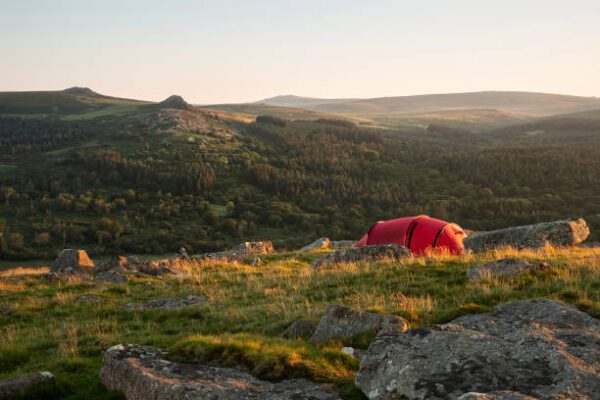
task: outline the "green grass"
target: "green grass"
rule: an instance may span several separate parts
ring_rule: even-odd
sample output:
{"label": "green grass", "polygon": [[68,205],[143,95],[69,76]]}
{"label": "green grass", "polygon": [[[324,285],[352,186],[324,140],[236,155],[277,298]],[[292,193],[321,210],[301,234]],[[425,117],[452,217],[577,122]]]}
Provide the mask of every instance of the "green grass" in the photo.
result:
{"label": "green grass", "polygon": [[[120,397],[103,389],[97,380],[103,350],[119,343],[137,343],[157,346],[171,351],[171,357],[242,368],[264,379],[276,380],[303,377],[335,387],[346,400],[363,398],[353,385],[352,380],[358,368],[356,361],[339,351],[342,341],[315,345],[305,340],[282,339],[280,335],[289,324],[300,317],[317,321],[328,304],[337,303],[361,310],[390,313],[406,317],[413,327],[449,321],[461,315],[487,311],[498,304],[518,299],[540,297],[563,300],[598,318],[600,314],[600,250],[584,249],[562,250],[547,249],[539,252],[505,252],[459,257],[410,258],[398,263],[346,264],[313,271],[308,263],[319,254],[300,255],[289,253],[264,257],[268,261],[260,267],[232,264],[208,263],[191,265],[191,274],[185,278],[137,279],[126,285],[103,284],[98,286],[75,279],[68,282],[49,282],[38,273],[46,269],[18,269],[0,272],[0,302],[11,306],[14,311],[10,316],[0,316],[0,378],[41,370],[49,370],[57,376],[63,399],[108,399]],[[553,271],[536,276],[496,279],[475,283],[466,282],[465,271],[474,263],[516,254],[532,261],[546,260],[555,267]],[[118,305],[164,297],[180,298],[190,294],[208,297],[211,303],[173,311],[116,311]],[[94,294],[105,298],[102,304],[75,304],[76,299],[83,294]],[[350,343],[365,346],[364,339],[358,338]]]}
{"label": "green grass", "polygon": [[65,121],[74,121],[89,120],[101,117],[112,116],[124,114],[131,113],[135,112],[141,106],[137,104],[120,104],[118,105],[113,105],[100,108],[92,111],[86,112],[79,114],[71,114],[63,116],[61,119]]}

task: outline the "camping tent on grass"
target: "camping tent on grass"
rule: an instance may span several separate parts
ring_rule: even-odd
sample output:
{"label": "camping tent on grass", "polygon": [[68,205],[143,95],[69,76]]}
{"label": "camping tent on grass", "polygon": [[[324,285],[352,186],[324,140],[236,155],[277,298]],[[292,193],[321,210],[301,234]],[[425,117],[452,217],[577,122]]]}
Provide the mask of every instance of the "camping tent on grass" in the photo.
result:
{"label": "camping tent on grass", "polygon": [[463,241],[465,234],[461,227],[455,224],[429,217],[424,215],[413,217],[407,217],[378,222],[372,226],[368,232],[357,242],[352,246],[357,247],[368,245],[391,244],[395,243],[407,247],[414,254],[424,254],[430,252],[437,252],[435,253],[447,252],[451,254],[462,254],[464,250]]}

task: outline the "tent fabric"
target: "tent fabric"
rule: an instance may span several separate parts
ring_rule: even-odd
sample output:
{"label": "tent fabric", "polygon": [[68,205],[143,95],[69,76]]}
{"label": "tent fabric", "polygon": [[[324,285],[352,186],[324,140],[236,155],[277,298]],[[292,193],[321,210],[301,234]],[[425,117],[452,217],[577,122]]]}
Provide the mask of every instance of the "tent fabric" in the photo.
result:
{"label": "tent fabric", "polygon": [[388,244],[394,243],[405,246],[414,254],[425,254],[431,252],[447,252],[451,254],[461,254],[465,251],[462,241],[465,236],[465,234],[461,227],[455,224],[429,217],[424,215],[414,217],[409,217],[394,219],[386,221],[381,221],[373,225],[368,232],[358,241],[352,246],[359,247],[367,245]]}

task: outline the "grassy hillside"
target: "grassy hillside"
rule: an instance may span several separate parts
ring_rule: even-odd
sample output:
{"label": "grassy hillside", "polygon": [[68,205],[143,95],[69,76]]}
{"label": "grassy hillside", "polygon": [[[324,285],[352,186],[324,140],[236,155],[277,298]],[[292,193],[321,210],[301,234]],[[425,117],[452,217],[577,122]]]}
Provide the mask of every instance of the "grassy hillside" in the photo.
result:
{"label": "grassy hillside", "polygon": [[[107,284],[94,285],[77,277],[65,282],[53,282],[39,275],[47,269],[18,269],[0,273],[0,295],[3,304],[10,306],[12,314],[0,316],[0,378],[38,370],[48,370],[55,373],[64,399],[122,399],[118,395],[108,392],[99,384],[98,376],[102,353],[108,348],[119,343],[139,343],[165,348],[189,362],[194,361],[244,368],[265,379],[278,380],[294,377],[303,377],[331,385],[347,400],[365,398],[353,385],[353,378],[359,367],[357,361],[340,351],[341,344],[363,347],[369,342],[367,336],[315,345],[306,340],[284,339],[279,336],[289,324],[300,317],[317,321],[328,304],[342,304],[356,309],[395,314],[406,318],[413,327],[446,322],[461,315],[488,311],[498,304],[520,299],[541,297],[565,301],[596,317],[600,317],[600,251],[588,249],[547,249],[537,252],[517,252],[508,250],[475,256],[455,257],[446,256],[408,258],[400,263],[346,264],[314,271],[307,264],[322,253],[300,255],[289,253],[269,256],[267,262],[259,267],[235,264],[189,264],[190,275],[182,278],[136,279],[125,285]],[[503,257],[523,257],[534,262],[547,261],[554,267],[553,271],[534,276],[495,278],[475,283],[466,281],[465,272],[471,264]],[[207,297],[210,303],[177,310],[132,311],[116,310],[116,306],[166,297],[183,298],[190,294]],[[99,303],[75,304],[81,295],[97,295],[103,300]]]}
{"label": "grassy hillside", "polygon": [[[119,112],[121,107],[127,107],[131,108],[137,106],[148,103],[142,101],[110,97],[98,94],[87,88],[79,88],[75,87],[60,91],[5,92],[0,92],[0,114],[19,114],[45,116],[58,116],[74,114],[93,113],[97,113],[107,109]],[[92,114],[94,118],[97,114]]]}

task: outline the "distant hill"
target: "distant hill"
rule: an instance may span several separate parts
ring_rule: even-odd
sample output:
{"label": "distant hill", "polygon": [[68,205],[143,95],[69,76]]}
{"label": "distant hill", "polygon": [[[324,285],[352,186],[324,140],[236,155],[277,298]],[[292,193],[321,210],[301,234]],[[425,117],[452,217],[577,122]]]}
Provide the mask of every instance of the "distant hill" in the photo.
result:
{"label": "distant hill", "polygon": [[563,113],[569,113],[597,108],[600,108],[600,98],[526,92],[488,91],[482,92],[420,95],[414,96],[387,97],[367,99],[322,99],[291,96],[280,96],[259,101],[258,103],[276,105],[283,105],[308,109],[316,111],[332,113],[361,115],[398,114],[432,113],[461,110],[480,109],[496,110],[500,112],[533,117],[540,117]]}
{"label": "distant hill", "polygon": [[327,99],[313,98],[290,95],[283,95],[281,96],[277,96],[258,101],[254,104],[261,104],[279,106],[285,107],[302,108],[319,107],[317,106],[328,104],[336,104],[356,101],[359,99]]}
{"label": "distant hill", "polygon": [[74,87],[59,91],[34,91],[12,92],[0,92],[0,114],[31,114],[54,115],[63,115],[84,113],[98,110],[102,108],[118,106],[126,106],[147,104],[148,102],[136,100],[105,96],[85,87]]}

